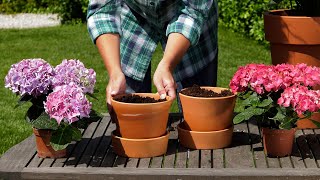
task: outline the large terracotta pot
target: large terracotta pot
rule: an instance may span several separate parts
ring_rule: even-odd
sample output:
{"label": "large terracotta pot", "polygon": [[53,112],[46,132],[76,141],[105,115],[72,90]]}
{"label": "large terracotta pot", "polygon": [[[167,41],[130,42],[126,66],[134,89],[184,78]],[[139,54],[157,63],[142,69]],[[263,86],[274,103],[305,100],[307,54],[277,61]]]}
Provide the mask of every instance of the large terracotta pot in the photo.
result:
{"label": "large terracotta pot", "polygon": [[[115,101],[114,99],[122,95],[119,95],[112,98],[111,102],[117,117],[117,125],[120,136],[124,138],[139,139],[154,138],[162,136],[167,133],[166,131],[170,107],[173,101],[169,96],[166,97],[167,101],[155,103],[146,103],[142,104],[134,103],[126,103]],[[158,94],[146,93],[134,93],[143,97],[151,97],[155,99],[159,99],[160,98]]]}
{"label": "large terracotta pot", "polygon": [[66,155],[66,149],[55,151],[50,144],[50,139],[52,134],[51,130],[40,130],[33,128],[33,132],[35,136],[36,140],[37,153],[38,157],[43,158],[58,158],[65,157]]}
{"label": "large terracotta pot", "polygon": [[[229,96],[225,97],[217,97],[207,98],[186,96],[186,95],[179,93],[179,95],[181,102],[185,124],[187,130],[198,131],[213,131],[226,129],[232,126],[232,122],[233,116],[235,103],[236,99],[236,95]],[[227,88],[213,87],[200,87],[217,92],[221,92],[223,90],[227,90]]]}
{"label": "large terracotta pot", "polygon": [[266,154],[270,157],[283,157],[291,154],[292,150],[293,143],[295,136],[295,128],[293,128],[289,130],[280,129],[276,129],[262,128],[264,150]]}
{"label": "large terracotta pot", "polygon": [[[292,16],[286,15],[291,12],[290,10],[273,10],[275,11],[266,12],[264,15],[264,21],[265,37],[270,43],[272,62],[272,64],[276,64],[285,63],[293,64],[304,63],[311,66],[315,66],[320,67],[320,17]],[[310,120],[304,120],[299,122],[298,123],[298,128],[317,128]],[[315,115],[311,118],[320,122],[320,115]],[[320,89],[320,85],[313,88],[316,89]]]}
{"label": "large terracotta pot", "polygon": [[305,63],[309,65],[316,66],[320,66],[320,17],[291,16],[286,15],[289,10],[273,10],[275,11],[266,12],[264,15],[264,20],[265,38],[270,42],[272,61],[273,64],[286,63],[294,64],[301,63]]}

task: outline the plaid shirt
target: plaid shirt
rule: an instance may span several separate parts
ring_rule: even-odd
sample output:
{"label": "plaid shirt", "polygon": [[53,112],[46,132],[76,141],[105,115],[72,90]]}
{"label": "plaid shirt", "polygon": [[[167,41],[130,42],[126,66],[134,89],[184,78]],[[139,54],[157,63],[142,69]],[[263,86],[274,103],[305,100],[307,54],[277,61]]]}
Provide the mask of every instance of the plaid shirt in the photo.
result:
{"label": "plaid shirt", "polygon": [[136,80],[142,81],[150,63],[152,55],[159,41],[165,49],[168,34],[176,32],[183,35],[191,42],[191,46],[175,69],[174,75],[175,81],[183,80],[184,78],[191,77],[197,73],[215,58],[217,54],[217,2],[213,0],[122,0],[90,0],[88,11],[88,29],[93,42],[102,34],[111,33],[119,33],[121,38],[120,48],[121,62],[121,67],[125,75]]}

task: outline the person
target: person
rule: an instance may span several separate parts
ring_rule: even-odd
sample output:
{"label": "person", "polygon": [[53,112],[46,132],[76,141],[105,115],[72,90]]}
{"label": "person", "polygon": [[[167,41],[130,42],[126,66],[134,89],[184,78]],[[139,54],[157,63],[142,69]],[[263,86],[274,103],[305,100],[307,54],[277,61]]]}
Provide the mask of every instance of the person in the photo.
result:
{"label": "person", "polygon": [[177,91],[195,84],[202,86],[215,86],[217,79],[218,48],[217,43],[218,16],[216,0],[116,0],[90,0],[88,8],[87,21],[87,27],[92,40],[96,45],[105,65],[109,75],[109,81],[106,90],[106,95],[109,111],[111,110],[111,97],[118,94],[138,92],[151,92],[151,57],[156,48],[158,43],[161,43],[164,54],[154,73],[153,82],[161,96],[167,95],[175,99]]}

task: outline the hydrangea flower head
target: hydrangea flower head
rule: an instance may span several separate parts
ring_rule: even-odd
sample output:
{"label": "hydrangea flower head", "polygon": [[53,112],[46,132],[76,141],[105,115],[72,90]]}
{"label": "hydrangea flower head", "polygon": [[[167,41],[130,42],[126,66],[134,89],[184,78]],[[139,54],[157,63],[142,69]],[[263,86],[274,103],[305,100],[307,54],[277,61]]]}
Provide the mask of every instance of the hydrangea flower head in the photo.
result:
{"label": "hydrangea flower head", "polygon": [[48,101],[44,102],[44,107],[47,114],[52,118],[53,118],[60,124],[61,121],[64,120],[70,123],[70,124],[84,117],[89,117],[92,105],[88,100],[85,95],[82,89],[74,83],[72,81],[70,84],[66,85],[58,86],[54,88],[53,92],[48,95],[47,100]]}
{"label": "hydrangea flower head", "polygon": [[51,87],[52,82],[51,80],[54,75],[54,70],[51,65],[42,59],[25,59],[12,65],[8,73],[5,78],[5,87],[10,89],[13,92],[18,94],[22,96],[25,95],[32,95],[34,98],[43,94],[47,94]]}
{"label": "hydrangea flower head", "polygon": [[68,84],[72,82],[79,86],[83,89],[84,93],[90,93],[92,94],[94,90],[94,86],[96,82],[96,73],[93,69],[89,69],[85,68],[84,64],[79,60],[75,60],[71,59],[72,60],[63,60],[62,63],[56,66],[55,69],[56,74],[53,79],[53,87],[55,87]]}

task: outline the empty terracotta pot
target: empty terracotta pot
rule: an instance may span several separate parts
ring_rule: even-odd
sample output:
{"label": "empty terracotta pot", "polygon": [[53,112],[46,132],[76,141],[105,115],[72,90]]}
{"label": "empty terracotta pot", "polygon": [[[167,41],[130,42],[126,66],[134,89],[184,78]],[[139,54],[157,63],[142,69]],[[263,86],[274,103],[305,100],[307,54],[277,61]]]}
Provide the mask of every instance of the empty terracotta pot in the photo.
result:
{"label": "empty terracotta pot", "polygon": [[[167,101],[154,103],[126,103],[115,101],[114,99],[123,95],[119,95],[112,98],[111,102],[117,117],[117,126],[121,137],[133,139],[138,139],[155,138],[161,136],[166,133],[166,131],[170,107],[173,101],[169,96],[166,97]],[[146,93],[134,93],[143,97],[151,97],[155,99],[159,99],[160,98],[158,94]]]}
{"label": "empty terracotta pot", "polygon": [[292,150],[293,143],[295,136],[295,128],[289,129],[291,130],[280,129],[276,129],[262,128],[263,138],[264,150],[266,154],[270,157],[283,157],[291,154]]}
{"label": "empty terracotta pot", "polygon": [[66,149],[55,151],[50,144],[50,140],[52,133],[50,130],[38,130],[34,128],[33,129],[33,130],[36,140],[37,153],[38,157],[43,158],[58,158],[65,157],[66,155]]}
{"label": "empty terracotta pot", "polygon": [[[179,93],[180,98],[183,111],[184,120],[186,124],[185,125],[188,130],[197,131],[211,131],[222,130],[230,127],[232,124],[234,109],[236,98],[235,94],[231,96],[223,97],[213,97],[209,98],[195,97],[189,96]],[[228,90],[227,88],[215,87],[200,87],[202,88],[214,91],[219,93],[223,90]]]}
{"label": "empty terracotta pot", "polygon": [[165,135],[160,136],[160,137],[144,139],[135,139],[123,138],[117,135],[116,136],[116,131],[113,131],[112,136],[112,146],[115,153],[119,155],[124,157],[139,158],[145,158],[163,155],[164,154],[166,153],[168,144],[169,136],[169,132],[166,132]]}
{"label": "empty terracotta pot", "polygon": [[186,130],[185,123],[180,123],[178,126],[178,135],[180,144],[184,146],[185,147],[193,149],[218,149],[227,147],[231,144],[232,140],[233,130],[233,126],[230,126],[229,128],[221,130],[215,131],[211,131],[203,132]]}
{"label": "empty terracotta pot", "polygon": [[292,64],[303,63],[314,66],[319,66],[320,64],[320,21],[320,17],[294,16],[289,16],[290,10],[273,10],[264,14],[264,23],[265,35],[266,39],[270,42],[272,61],[273,64],[286,63]]}
{"label": "empty terracotta pot", "polygon": [[[308,119],[305,119],[297,121],[297,127],[300,129],[315,129],[319,128],[310,120]],[[311,117],[310,119],[320,122],[320,113],[314,113]]]}

